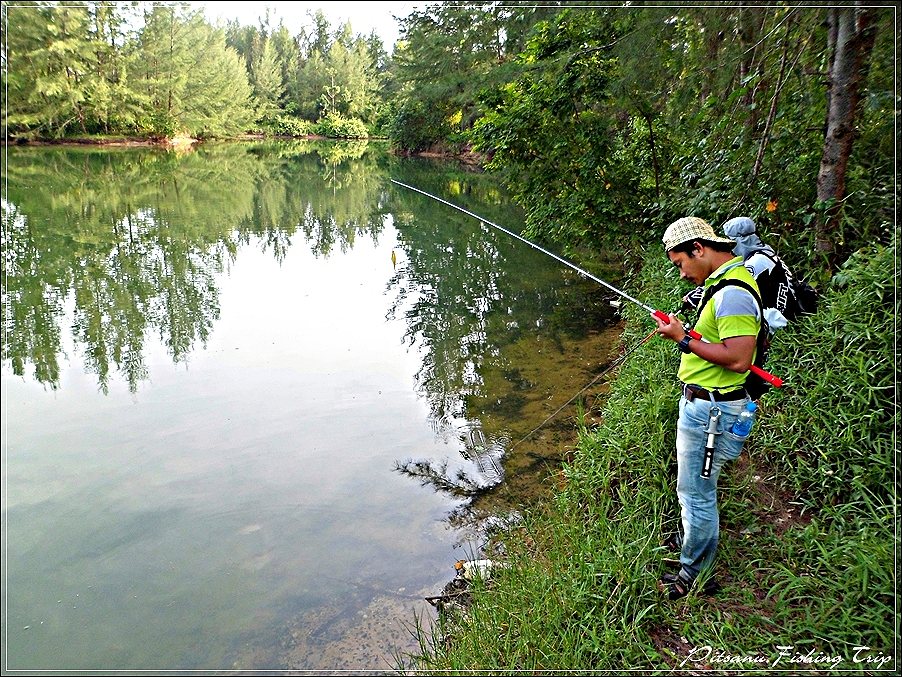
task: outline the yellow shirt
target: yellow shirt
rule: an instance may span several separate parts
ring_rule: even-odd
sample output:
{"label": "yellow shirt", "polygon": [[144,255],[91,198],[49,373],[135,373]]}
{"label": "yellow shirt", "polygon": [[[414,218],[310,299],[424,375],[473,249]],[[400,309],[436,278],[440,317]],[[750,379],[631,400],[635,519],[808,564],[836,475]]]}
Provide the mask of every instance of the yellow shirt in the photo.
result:
{"label": "yellow shirt", "polygon": [[[694,328],[710,343],[720,343],[725,339],[738,336],[758,336],[761,324],[760,310],[757,301],[747,290],[737,285],[727,285],[717,291],[700,310],[698,320]],[[684,383],[696,385],[706,389],[726,392],[737,389],[743,385],[748,372],[735,372],[702,359],[692,353],[682,355],[677,377]],[[735,257],[721,266],[705,280],[704,285],[706,289],[725,279],[743,280],[758,292],[758,287],[753,277],[743,265],[742,257]]]}

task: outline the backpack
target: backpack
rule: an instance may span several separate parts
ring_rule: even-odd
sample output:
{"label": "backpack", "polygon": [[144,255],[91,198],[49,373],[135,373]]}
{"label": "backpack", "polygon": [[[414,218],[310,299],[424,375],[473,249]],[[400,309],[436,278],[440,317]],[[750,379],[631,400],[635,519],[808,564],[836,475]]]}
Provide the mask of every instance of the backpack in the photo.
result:
{"label": "backpack", "polygon": [[[765,308],[777,308],[789,322],[801,314],[812,314],[816,312],[819,300],[818,292],[802,278],[794,276],[783,260],[762,250],[756,250],[746,257],[746,262],[756,254],[761,254],[774,263],[772,269],[761,272],[755,279],[760,291],[760,299]],[[686,312],[701,308],[701,301],[704,295],[704,286],[698,286],[684,297],[682,310]]]}
{"label": "backpack", "polygon": [[763,271],[755,278],[761,293],[761,298],[764,303],[765,307],[773,307],[780,311],[789,322],[801,314],[811,314],[816,312],[819,299],[817,291],[803,279],[793,275],[789,268],[782,259],[763,250],[756,250],[746,257],[746,263],[754,255],[759,254],[770,260],[774,265],[768,270]]}
{"label": "backpack", "polygon": [[[766,362],[771,343],[770,338],[770,331],[767,321],[764,316],[764,309],[761,297],[754,288],[743,280],[728,278],[720,281],[705,290],[698,305],[699,315],[703,308],[716,292],[729,285],[738,286],[750,292],[758,305],[761,321],[761,325],[756,340],[756,352],[753,364],[763,369]],[[757,400],[773,386],[753,372],[749,372],[744,383],[745,389],[752,400]]]}

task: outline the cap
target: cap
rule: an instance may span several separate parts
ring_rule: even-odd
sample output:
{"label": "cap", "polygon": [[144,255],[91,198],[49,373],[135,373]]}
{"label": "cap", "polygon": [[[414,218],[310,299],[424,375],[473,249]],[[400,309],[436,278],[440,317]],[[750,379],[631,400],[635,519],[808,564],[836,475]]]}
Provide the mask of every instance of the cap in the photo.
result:
{"label": "cap", "polygon": [[709,223],[699,217],[684,217],[670,224],[664,233],[663,240],[665,251],[669,251],[682,243],[697,240],[735,244],[733,240],[717,236]]}

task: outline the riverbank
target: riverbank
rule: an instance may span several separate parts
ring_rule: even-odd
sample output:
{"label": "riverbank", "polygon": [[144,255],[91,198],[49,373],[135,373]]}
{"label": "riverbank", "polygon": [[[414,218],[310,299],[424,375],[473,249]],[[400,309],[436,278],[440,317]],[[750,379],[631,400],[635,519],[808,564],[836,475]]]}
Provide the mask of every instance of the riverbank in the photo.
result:
{"label": "riverbank", "polygon": [[[668,554],[659,544],[663,535],[675,530],[678,512],[673,488],[678,356],[670,344],[655,339],[636,351],[620,368],[596,426],[583,425],[576,457],[564,470],[554,499],[530,511],[518,527],[501,538],[510,567],[493,576],[490,590],[477,586],[465,618],[446,615],[431,634],[421,634],[421,670],[467,672],[649,670],[786,670],[869,671],[899,667],[894,564],[899,539],[896,516],[894,317],[898,314],[892,250],[875,247],[852,257],[824,292],[819,312],[777,335],[768,365],[788,383],[764,396],[757,429],[739,460],[721,476],[721,538],[716,575],[723,588],[715,597],[693,595],[674,603],[663,600],[655,585]],[[636,294],[656,307],[675,307],[679,297],[662,257],[651,257],[633,284]],[[650,323],[642,310],[626,306],[623,345],[630,348],[646,335]]]}

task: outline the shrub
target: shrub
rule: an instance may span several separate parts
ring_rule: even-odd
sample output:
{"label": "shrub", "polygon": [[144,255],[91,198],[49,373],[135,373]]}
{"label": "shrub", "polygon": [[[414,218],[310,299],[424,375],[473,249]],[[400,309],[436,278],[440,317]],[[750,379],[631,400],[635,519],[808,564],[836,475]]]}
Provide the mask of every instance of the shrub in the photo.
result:
{"label": "shrub", "polygon": [[368,138],[368,132],[365,124],[360,120],[356,118],[345,118],[337,113],[329,113],[325,117],[320,119],[317,124],[317,130],[324,136],[331,138]]}
{"label": "shrub", "polygon": [[312,134],[314,125],[310,121],[280,114],[263,120],[262,127],[265,133],[278,136],[304,137]]}

